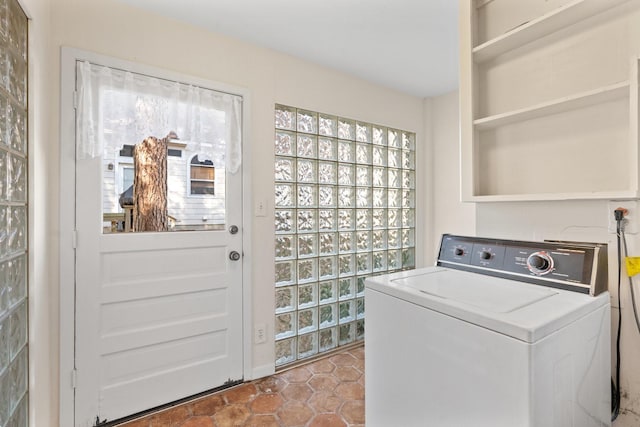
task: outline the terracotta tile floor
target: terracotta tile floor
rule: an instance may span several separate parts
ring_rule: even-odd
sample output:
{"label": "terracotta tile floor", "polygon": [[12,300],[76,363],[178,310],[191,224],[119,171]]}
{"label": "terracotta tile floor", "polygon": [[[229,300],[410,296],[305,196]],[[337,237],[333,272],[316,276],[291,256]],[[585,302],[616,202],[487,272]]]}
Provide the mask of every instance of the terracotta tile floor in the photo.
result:
{"label": "terracotta tile floor", "polygon": [[181,405],[132,421],[119,425],[119,427],[324,427],[364,427],[364,346],[358,346],[308,364],[279,373],[273,376],[247,383],[185,403]]}

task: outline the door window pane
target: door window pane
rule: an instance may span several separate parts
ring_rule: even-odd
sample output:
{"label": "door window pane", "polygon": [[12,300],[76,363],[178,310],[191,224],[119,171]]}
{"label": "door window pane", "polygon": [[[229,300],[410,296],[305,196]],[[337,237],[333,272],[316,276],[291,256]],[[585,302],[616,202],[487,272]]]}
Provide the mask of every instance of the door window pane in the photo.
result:
{"label": "door window pane", "polygon": [[[99,104],[100,123],[104,123],[103,132],[100,136],[102,145],[103,184],[102,191],[103,233],[118,233],[141,231],[222,230],[225,223],[225,179],[228,163],[226,157],[228,112],[206,106],[189,104],[189,98],[171,98],[170,94],[145,92],[145,85],[119,88],[110,86],[104,87],[95,103]],[[164,113],[178,116],[178,127],[163,135],[156,135],[157,143],[163,145],[161,149],[144,151],[149,138],[135,141],[137,128],[132,126],[130,136],[121,124],[141,119],[141,109],[150,114]],[[154,202],[161,218],[158,229],[140,229],[136,227],[136,199],[136,187],[140,191],[148,191]],[[207,133],[201,136],[207,139],[194,141],[181,139],[180,126],[185,126],[186,116],[181,122],[182,112],[196,108],[207,124]],[[150,82],[158,79],[134,73],[136,82]],[[141,181],[150,176],[152,185],[135,185],[137,175]],[[212,90],[198,88],[211,93],[213,97],[227,96]],[[144,156],[153,156],[148,162],[143,161]],[[139,215],[144,215],[143,210],[139,206]],[[157,169],[162,169],[155,175]]]}
{"label": "door window pane", "polygon": [[238,173],[241,165],[241,121],[237,116],[242,97],[175,81],[171,81],[82,61],[77,61],[77,91],[79,99],[77,155],[79,159],[100,158],[102,162],[102,221],[104,233],[152,231],[223,230],[226,218],[226,175]]}
{"label": "door window pane", "polygon": [[[166,199],[167,229],[159,231],[216,230],[223,229],[225,220],[225,177],[224,158],[210,159],[206,156],[196,152],[196,144],[189,141],[183,143],[178,139],[169,139],[167,145],[174,144],[179,145],[181,149],[166,149],[161,160],[166,169],[165,175],[166,185],[158,185],[167,192],[162,196]],[[133,220],[135,200],[134,196],[136,144],[127,144],[121,147],[116,143],[106,141],[103,162],[107,164],[103,171],[103,233],[118,233],[136,231]],[[169,150],[174,150],[173,156]]]}
{"label": "door window pane", "polygon": [[275,160],[274,169],[276,209],[275,214],[276,306],[276,366],[282,366],[363,339],[365,323],[364,280],[372,275],[413,268],[415,264],[415,202],[415,137],[412,133],[326,114],[277,105],[275,117]]}

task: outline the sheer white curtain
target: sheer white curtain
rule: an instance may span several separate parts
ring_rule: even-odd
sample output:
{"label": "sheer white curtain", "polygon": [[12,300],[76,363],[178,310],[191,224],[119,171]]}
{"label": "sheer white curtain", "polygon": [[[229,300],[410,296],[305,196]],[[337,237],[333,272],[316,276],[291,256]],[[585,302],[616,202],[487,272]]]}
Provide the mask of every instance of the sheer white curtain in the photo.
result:
{"label": "sheer white curtain", "polygon": [[105,149],[120,149],[124,144],[133,145],[150,136],[162,138],[173,132],[194,151],[202,154],[201,158],[207,158],[223,164],[227,171],[235,174],[241,163],[241,97],[178,82],[165,80],[85,62],[77,62],[78,89],[77,130],[77,154],[79,158],[95,158],[103,155]]}

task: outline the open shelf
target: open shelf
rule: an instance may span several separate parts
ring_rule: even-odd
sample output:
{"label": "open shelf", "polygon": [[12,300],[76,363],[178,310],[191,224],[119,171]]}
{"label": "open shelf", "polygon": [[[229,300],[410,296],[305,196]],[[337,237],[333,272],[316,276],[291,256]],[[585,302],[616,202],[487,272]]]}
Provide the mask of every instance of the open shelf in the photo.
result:
{"label": "open shelf", "polygon": [[481,63],[496,57],[518,47],[567,27],[600,12],[630,0],[574,0],[559,8],[524,24],[508,32],[477,46],[472,49],[474,62]]}
{"label": "open shelf", "polygon": [[473,124],[478,131],[486,130],[513,123],[532,119],[548,115],[585,107],[621,98],[629,95],[629,80],[593,90],[580,93],[565,97],[542,103],[529,107],[486,117],[474,120]]}
{"label": "open shelf", "polygon": [[587,192],[555,193],[541,193],[537,194],[533,193],[521,194],[495,195],[476,195],[465,198],[465,201],[474,202],[503,202],[526,201],[551,201],[574,200],[599,200],[603,199],[616,200],[628,200],[640,198],[640,192],[629,190],[621,190],[619,191]]}
{"label": "open shelf", "polygon": [[[640,198],[640,81],[636,34],[627,30],[640,24],[640,0],[559,0],[565,5],[543,14],[545,0],[522,0],[523,17],[538,14],[535,19],[488,41],[477,39],[479,26],[484,34],[494,34],[513,25],[508,13],[516,6],[508,0],[479,12],[477,6],[488,7],[491,0],[460,1],[461,25],[460,87],[461,199],[468,202],[494,202],[588,200],[620,200]],[[518,55],[502,55],[517,48]],[[532,42],[537,43],[530,49],[524,46]]]}

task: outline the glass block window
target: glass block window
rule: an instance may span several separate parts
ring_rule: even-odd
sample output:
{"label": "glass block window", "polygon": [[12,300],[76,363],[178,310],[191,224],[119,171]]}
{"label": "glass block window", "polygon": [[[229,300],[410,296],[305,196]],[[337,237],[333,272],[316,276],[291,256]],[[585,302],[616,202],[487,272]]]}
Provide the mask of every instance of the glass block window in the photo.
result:
{"label": "glass block window", "polygon": [[415,267],[415,134],[369,123],[276,104],[275,113],[275,216],[276,366],[282,366],[363,339],[365,322],[364,280],[371,276]]}
{"label": "glass block window", "polygon": [[28,329],[27,276],[27,134],[27,18],[16,0],[0,0],[0,427],[27,427],[28,399],[27,393],[28,381],[28,348],[27,343]]}

